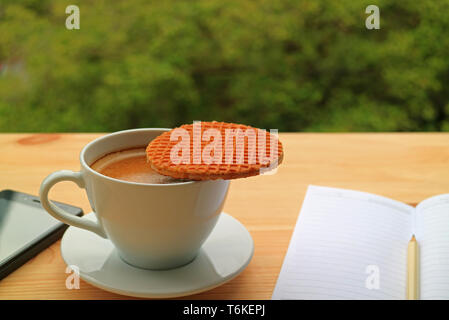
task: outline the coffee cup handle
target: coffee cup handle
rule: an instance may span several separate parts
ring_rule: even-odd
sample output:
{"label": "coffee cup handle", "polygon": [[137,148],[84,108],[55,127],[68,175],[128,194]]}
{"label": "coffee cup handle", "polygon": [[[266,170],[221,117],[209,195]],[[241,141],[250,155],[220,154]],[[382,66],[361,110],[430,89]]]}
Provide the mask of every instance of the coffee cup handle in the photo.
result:
{"label": "coffee cup handle", "polygon": [[67,170],[63,170],[54,172],[47,176],[43,181],[40,188],[40,200],[42,205],[47,212],[55,218],[69,225],[87,230],[95,233],[104,238],[108,238],[99,223],[84,219],[66,212],[48,200],[48,194],[51,188],[57,183],[63,181],[71,181],[77,184],[81,188],[85,188],[85,183],[83,178],[81,172],[75,172]]}

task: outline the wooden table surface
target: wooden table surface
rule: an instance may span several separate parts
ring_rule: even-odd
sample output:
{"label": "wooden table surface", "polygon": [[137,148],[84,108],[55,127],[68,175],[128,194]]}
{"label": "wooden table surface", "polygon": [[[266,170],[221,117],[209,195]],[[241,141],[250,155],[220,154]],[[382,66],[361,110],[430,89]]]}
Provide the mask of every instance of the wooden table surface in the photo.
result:
{"label": "wooden table surface", "polygon": [[[270,299],[281,267],[306,189],[309,184],[346,188],[375,193],[409,203],[416,203],[430,196],[449,192],[449,134],[443,133],[341,134],[288,133],[279,135],[285,150],[284,162],[275,174],[232,181],[230,190],[224,210],[242,222],[250,232],[255,242],[255,253],[249,265],[238,277],[222,286],[207,292],[187,297],[191,299]],[[78,156],[83,146],[102,134],[0,134],[0,189],[11,189],[37,195],[41,181],[51,172],[62,169],[79,170]],[[66,268],[60,253],[59,241],[0,281],[0,299],[126,299],[127,297],[103,291],[81,280],[80,289],[66,290]],[[84,191],[71,182],[64,182],[55,186],[50,195],[51,199],[76,205],[82,207],[85,213],[90,212],[90,207]]]}

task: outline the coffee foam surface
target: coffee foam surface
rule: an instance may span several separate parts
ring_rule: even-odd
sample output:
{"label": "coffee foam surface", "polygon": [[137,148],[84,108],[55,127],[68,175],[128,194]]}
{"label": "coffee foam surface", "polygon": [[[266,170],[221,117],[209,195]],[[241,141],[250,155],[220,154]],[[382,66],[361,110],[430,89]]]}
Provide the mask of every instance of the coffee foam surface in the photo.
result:
{"label": "coffee foam surface", "polygon": [[129,158],[140,156],[145,156],[145,149],[141,148],[132,148],[134,149],[129,149],[110,153],[95,161],[91,166],[92,169],[99,172],[105,168],[109,165],[113,163],[124,159]]}
{"label": "coffee foam surface", "polygon": [[[134,148],[110,153],[94,162],[91,166],[92,169],[102,174],[116,179],[133,182],[156,184],[165,184],[170,183],[183,182],[184,180],[175,179],[171,177],[162,175],[151,169],[150,165],[146,163],[146,153],[144,148]],[[128,163],[125,159],[138,158],[133,161]]]}

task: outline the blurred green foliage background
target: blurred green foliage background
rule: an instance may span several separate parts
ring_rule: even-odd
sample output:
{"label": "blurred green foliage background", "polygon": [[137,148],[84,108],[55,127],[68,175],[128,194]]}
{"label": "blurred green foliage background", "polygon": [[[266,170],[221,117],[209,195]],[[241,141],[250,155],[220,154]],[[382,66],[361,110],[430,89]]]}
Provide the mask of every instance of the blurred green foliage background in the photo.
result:
{"label": "blurred green foliage background", "polygon": [[[309,0],[200,0],[129,1],[47,0],[0,0],[0,132],[30,132],[111,131],[140,127],[171,127],[196,120],[216,120],[244,123],[267,129],[276,128],[282,131],[449,131],[449,37],[445,34],[449,27],[449,0],[431,1],[403,1]],[[380,30],[366,30],[365,25],[365,7],[374,3],[380,7]],[[80,30],[67,30],[65,8],[72,3],[80,7]]]}

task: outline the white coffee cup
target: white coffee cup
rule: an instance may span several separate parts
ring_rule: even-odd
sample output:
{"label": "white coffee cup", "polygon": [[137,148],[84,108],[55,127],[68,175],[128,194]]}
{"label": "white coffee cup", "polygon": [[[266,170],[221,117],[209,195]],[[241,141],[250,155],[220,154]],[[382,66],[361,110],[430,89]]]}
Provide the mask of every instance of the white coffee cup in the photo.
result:
{"label": "white coffee cup", "polygon": [[[51,173],[42,183],[40,189],[40,197],[43,207],[55,218],[67,224],[94,232],[98,235],[111,241],[122,259],[133,266],[148,269],[168,269],[186,264],[195,258],[204,242],[214,228],[222,210],[229,187],[229,180],[193,181],[165,184],[147,184],[122,181],[101,174],[91,169],[90,165],[102,156],[117,151],[137,147],[145,146],[153,139],[168,129],[134,129],[112,133],[92,141],[83,148],[80,154],[81,171],[77,172],[64,170]],[[71,181],[85,189],[91,206],[97,218],[97,223],[68,214],[48,200],[48,194],[51,187],[61,181]]]}

